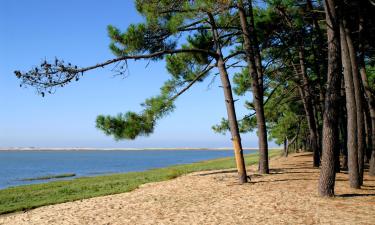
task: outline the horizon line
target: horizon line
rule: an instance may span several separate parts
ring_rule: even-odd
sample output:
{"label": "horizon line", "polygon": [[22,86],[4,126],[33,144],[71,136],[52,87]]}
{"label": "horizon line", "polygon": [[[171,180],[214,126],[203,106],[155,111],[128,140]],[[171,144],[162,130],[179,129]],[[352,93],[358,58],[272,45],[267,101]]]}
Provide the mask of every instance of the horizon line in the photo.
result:
{"label": "horizon line", "polygon": [[[67,150],[65,151],[74,150],[125,150],[123,151],[128,150],[128,151],[135,150],[233,150],[233,147],[157,147],[137,148],[133,148],[113,147],[115,148],[107,147],[0,147],[0,151],[7,151],[12,150],[21,151],[36,150],[40,151],[57,150]],[[257,150],[260,148],[256,147],[244,147],[243,150]],[[268,148],[271,149],[280,149],[280,147],[274,147],[272,148]]]}

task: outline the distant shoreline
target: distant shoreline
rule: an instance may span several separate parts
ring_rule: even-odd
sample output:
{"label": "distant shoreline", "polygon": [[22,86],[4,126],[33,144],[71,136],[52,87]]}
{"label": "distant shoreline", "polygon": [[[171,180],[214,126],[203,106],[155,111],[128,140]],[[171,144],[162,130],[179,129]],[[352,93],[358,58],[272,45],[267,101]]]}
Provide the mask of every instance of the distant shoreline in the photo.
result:
{"label": "distant shoreline", "polygon": [[[182,147],[170,148],[172,147],[165,148],[161,148],[157,147],[153,148],[44,148],[22,147],[18,148],[12,147],[10,148],[0,148],[0,151],[137,151],[158,150],[162,151],[173,150],[233,150],[233,148],[231,147],[207,148],[196,148]],[[243,150],[258,150],[258,148],[250,147],[246,147],[248,148],[243,148]],[[278,149],[282,149],[280,148],[268,148],[271,150]]]}

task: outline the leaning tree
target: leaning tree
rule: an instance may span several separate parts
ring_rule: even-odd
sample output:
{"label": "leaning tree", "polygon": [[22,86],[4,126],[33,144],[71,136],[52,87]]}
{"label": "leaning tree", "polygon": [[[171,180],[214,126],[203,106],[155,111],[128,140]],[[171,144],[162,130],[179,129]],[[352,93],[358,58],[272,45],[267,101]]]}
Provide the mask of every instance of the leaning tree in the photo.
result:
{"label": "leaning tree", "polygon": [[[98,116],[96,121],[98,128],[117,139],[133,139],[141,135],[148,135],[152,133],[156,124],[157,120],[171,112],[174,108],[173,101],[187,90],[194,84],[206,78],[213,69],[217,68],[221,80],[228,117],[240,183],[247,182],[247,177],[234,103],[228,70],[230,60],[234,57],[245,53],[240,49],[229,50],[233,37],[237,37],[242,34],[237,26],[231,27],[234,18],[232,9],[236,7],[229,2],[203,1],[161,1],[139,0],[135,2],[138,11],[145,16],[147,22],[130,25],[124,33],[112,26],[108,26],[108,30],[111,41],[110,48],[116,56],[116,58],[89,67],[79,67],[58,59],[51,62],[44,61],[38,66],[27,72],[16,71],[16,76],[21,79],[22,85],[30,85],[36,87],[40,94],[50,93],[53,88],[65,85],[75,80],[79,80],[87,71],[119,63],[124,63],[119,68],[126,66],[126,61],[142,59],[159,60],[166,59],[168,72],[173,76],[163,86],[159,95],[148,99],[141,105],[145,108],[139,113],[129,112],[115,116]],[[266,172],[268,172],[268,158],[265,154],[266,160]],[[230,52],[226,57],[224,52]]]}

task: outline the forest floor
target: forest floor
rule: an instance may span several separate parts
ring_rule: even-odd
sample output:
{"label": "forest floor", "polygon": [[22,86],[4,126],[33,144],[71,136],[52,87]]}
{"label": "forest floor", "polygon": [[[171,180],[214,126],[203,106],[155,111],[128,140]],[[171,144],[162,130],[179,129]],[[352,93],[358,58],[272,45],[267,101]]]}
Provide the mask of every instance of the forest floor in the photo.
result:
{"label": "forest floor", "polygon": [[28,211],[0,216],[0,224],[341,224],[375,224],[375,177],[369,177],[366,171],[363,188],[359,190],[349,188],[348,176],[345,172],[337,174],[335,192],[336,198],[320,198],[317,193],[319,170],[312,168],[312,156],[308,153],[291,154],[288,158],[280,157],[272,159],[270,163],[271,175],[257,175],[255,165],[247,168],[252,178],[250,183],[238,186],[236,173],[234,169],[214,171],[197,172],[166,181],[146,184],[133,191],[126,193],[93,198],[43,207]]}

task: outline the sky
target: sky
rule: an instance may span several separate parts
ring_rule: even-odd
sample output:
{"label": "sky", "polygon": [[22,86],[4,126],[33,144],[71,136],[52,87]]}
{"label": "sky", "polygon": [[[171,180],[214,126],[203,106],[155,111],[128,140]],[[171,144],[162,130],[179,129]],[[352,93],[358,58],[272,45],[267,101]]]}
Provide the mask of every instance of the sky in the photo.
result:
{"label": "sky", "polygon": [[[147,98],[159,93],[159,89],[169,76],[162,61],[156,62],[140,61],[128,62],[129,70],[125,78],[116,76],[111,67],[88,72],[77,82],[72,83],[43,98],[31,87],[26,88],[22,87],[12,71],[17,70],[26,71],[46,59],[52,59],[56,57],[80,66],[88,66],[114,57],[108,47],[110,42],[106,29],[110,23],[124,31],[130,24],[142,22],[143,18],[137,13],[132,0],[108,0],[104,1],[76,0],[53,1],[47,0],[0,0],[0,143],[0,147],[121,147],[125,148],[136,147],[231,147],[230,135],[215,134],[210,127],[218,123],[226,114],[224,100],[219,78],[214,76],[195,86],[176,101],[176,110],[168,116],[159,121],[154,133],[147,137],[141,137],[134,140],[116,141],[111,137],[105,135],[95,127],[96,116],[100,114],[113,115],[131,110],[137,112],[141,110],[140,104]],[[257,147],[257,138],[255,133],[242,134],[243,146],[248,147]],[[236,102],[238,119],[249,112],[243,107],[244,100],[250,95]]]}

